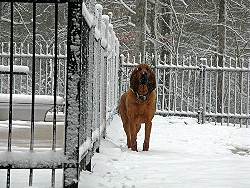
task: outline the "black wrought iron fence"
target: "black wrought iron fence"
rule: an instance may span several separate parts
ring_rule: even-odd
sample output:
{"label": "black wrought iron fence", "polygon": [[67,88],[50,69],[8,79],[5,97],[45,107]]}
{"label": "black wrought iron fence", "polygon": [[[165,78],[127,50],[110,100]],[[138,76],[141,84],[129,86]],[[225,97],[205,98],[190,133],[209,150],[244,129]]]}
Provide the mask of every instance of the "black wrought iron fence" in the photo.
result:
{"label": "black wrought iron fence", "polygon": [[[63,170],[63,187],[78,187],[79,174],[81,170],[91,170],[91,159],[94,153],[99,151],[101,137],[105,136],[106,127],[116,110],[118,99],[118,93],[119,43],[107,16],[102,15],[102,5],[95,5],[94,0],[87,4],[80,0],[38,0],[32,1],[28,0],[0,1],[10,12],[3,18],[7,23],[0,30],[6,37],[1,39],[9,44],[8,48],[3,47],[0,51],[0,124],[6,124],[9,129],[0,129],[0,170],[6,170],[6,187],[11,187],[13,178],[11,172],[15,169],[29,169],[29,175],[27,185],[32,186],[34,182],[34,172],[39,169],[51,169],[51,187],[56,187],[56,173],[58,168]],[[16,24],[21,22],[28,31],[31,45],[29,51],[16,51],[16,45],[19,41],[22,29]],[[50,30],[50,46],[53,46],[53,52],[41,52],[39,45],[42,27],[46,27],[42,31]],[[25,11],[30,10],[27,22],[22,17],[16,18],[19,4]],[[67,25],[62,26],[60,15],[61,8],[67,16]],[[27,127],[24,132],[17,129],[17,120],[22,120]],[[62,41],[67,43],[67,54],[62,55],[60,48]],[[51,122],[46,122],[49,108],[51,110]],[[41,19],[40,11],[41,6],[46,18]],[[49,79],[41,76],[49,70]],[[58,104],[63,107],[60,114],[58,112]],[[49,28],[42,22],[49,22]],[[61,33],[67,27],[66,34]],[[45,122],[47,127],[43,127]]]}

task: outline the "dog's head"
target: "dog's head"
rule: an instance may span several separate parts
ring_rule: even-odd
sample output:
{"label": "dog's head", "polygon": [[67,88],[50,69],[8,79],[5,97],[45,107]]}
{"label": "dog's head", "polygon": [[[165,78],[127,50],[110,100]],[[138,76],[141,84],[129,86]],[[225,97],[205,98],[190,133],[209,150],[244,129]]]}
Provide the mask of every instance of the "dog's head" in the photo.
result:
{"label": "dog's head", "polygon": [[133,91],[143,95],[147,94],[148,92],[152,92],[156,87],[156,82],[155,75],[152,69],[146,64],[140,64],[136,66],[132,73],[130,80],[130,86],[133,90]]}

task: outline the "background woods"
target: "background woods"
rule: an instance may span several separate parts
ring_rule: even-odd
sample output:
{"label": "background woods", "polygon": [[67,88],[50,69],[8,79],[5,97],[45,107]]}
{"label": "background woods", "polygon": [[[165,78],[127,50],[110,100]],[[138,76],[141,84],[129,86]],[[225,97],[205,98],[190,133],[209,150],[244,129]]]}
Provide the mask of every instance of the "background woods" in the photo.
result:
{"label": "background woods", "polygon": [[[179,0],[117,0],[113,1],[109,0],[98,0],[104,7],[103,14],[108,14],[120,41],[121,46],[120,51],[124,53],[138,54],[140,52],[143,54],[158,54],[162,58],[171,55],[175,57],[179,54],[184,54],[204,56],[209,55],[223,55],[232,57],[241,57],[249,55],[249,27],[250,18],[249,10],[250,1],[237,1],[229,0],[211,1],[201,0],[197,1],[193,0],[189,1]],[[14,14],[15,24],[14,29],[20,32],[14,36],[14,42],[30,42],[32,30],[32,4],[26,3],[15,3],[15,16]],[[54,6],[46,4],[39,4],[37,11],[37,42],[49,45],[53,39],[54,22],[53,20]],[[0,30],[2,34],[0,37],[1,42],[9,41],[10,19],[9,21],[10,8],[8,3],[0,2]],[[67,17],[67,7],[63,3],[59,10],[59,40],[65,40]],[[50,25],[48,30],[42,25],[45,23]],[[93,1],[88,1],[87,4],[94,3]],[[43,22],[40,20],[46,20],[49,22]]]}
{"label": "background woods", "polygon": [[[113,23],[121,43],[121,52],[138,53],[138,45],[143,54],[148,53],[156,53],[161,56],[168,55],[186,54],[203,56],[210,55],[221,55],[239,57],[249,55],[249,31],[248,27],[249,23],[249,10],[250,1],[235,1],[229,0],[211,1],[201,0],[197,1],[171,0],[146,0],[148,1],[138,0],[130,1],[124,0],[114,1],[104,0],[106,1],[98,1],[104,5],[104,12],[112,14],[112,25]],[[136,42],[138,39],[138,31],[145,39],[143,45]]]}
{"label": "background woods", "polygon": [[[36,10],[37,12],[36,21],[36,35],[37,45],[49,46],[53,44],[55,35],[54,33],[55,29],[55,19],[54,21],[55,8],[54,4],[43,3],[39,3]],[[14,2],[14,32],[15,30],[14,38],[14,42],[18,44],[22,43],[25,44],[32,43],[32,31],[33,33],[32,26],[33,22],[32,11],[33,11],[32,7],[32,3],[20,3]],[[0,42],[10,42],[10,21],[11,23],[10,16],[10,3],[4,2],[0,2]],[[59,4],[59,18],[58,35],[59,45],[67,41],[65,41],[67,34],[67,6],[64,4]]]}

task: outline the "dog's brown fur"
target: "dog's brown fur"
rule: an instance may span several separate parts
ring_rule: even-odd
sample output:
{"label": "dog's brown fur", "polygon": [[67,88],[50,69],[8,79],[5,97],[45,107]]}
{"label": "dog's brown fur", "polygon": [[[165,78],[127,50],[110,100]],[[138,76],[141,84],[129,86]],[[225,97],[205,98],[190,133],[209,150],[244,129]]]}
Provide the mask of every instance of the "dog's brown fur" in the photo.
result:
{"label": "dog's brown fur", "polygon": [[143,151],[148,151],[149,147],[149,143],[152,124],[152,120],[154,116],[155,112],[155,104],[156,94],[155,90],[156,86],[156,82],[155,75],[151,68],[146,64],[140,64],[135,67],[132,73],[130,80],[130,87],[127,92],[123,94],[120,100],[119,108],[119,112],[123,123],[123,126],[127,136],[127,145],[129,149],[130,147],[133,151],[137,151],[137,133],[139,132],[142,123],[145,123],[145,137],[143,147]]}

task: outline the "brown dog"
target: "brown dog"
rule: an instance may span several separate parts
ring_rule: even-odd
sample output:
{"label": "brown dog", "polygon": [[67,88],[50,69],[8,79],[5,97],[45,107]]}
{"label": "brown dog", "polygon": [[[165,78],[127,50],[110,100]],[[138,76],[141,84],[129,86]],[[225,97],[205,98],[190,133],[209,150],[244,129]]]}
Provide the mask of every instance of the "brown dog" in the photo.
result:
{"label": "brown dog", "polygon": [[137,151],[137,133],[139,132],[142,123],[145,123],[145,137],[143,147],[143,151],[148,151],[152,122],[155,112],[155,104],[156,94],[155,90],[156,86],[156,82],[155,75],[151,68],[146,64],[140,64],[135,67],[132,73],[130,80],[130,87],[127,92],[123,94],[120,100],[119,108],[119,112],[123,123],[123,126],[127,136],[127,145],[129,149],[130,147],[133,151]]}

